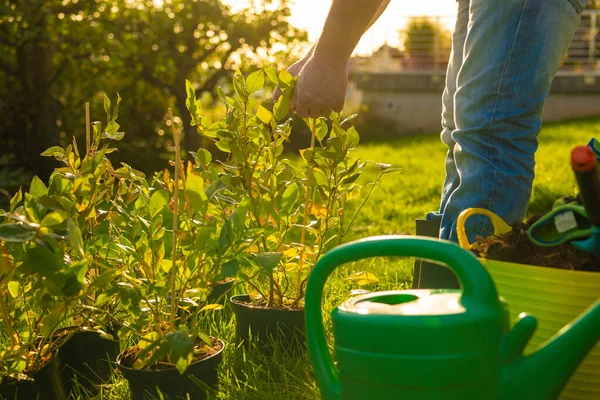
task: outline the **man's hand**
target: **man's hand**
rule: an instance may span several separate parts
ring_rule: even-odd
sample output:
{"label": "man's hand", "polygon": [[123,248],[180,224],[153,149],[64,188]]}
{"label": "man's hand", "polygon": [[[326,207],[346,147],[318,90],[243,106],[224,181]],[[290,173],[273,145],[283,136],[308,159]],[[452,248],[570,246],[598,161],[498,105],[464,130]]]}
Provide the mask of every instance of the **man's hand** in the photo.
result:
{"label": "man's hand", "polygon": [[311,117],[315,118],[325,116],[329,116],[332,110],[338,112],[342,111],[344,105],[348,81],[347,72],[347,64],[341,63],[322,62],[313,56],[308,61],[300,71],[299,76],[291,106],[292,111],[294,111],[301,117]]}
{"label": "man's hand", "polygon": [[[296,112],[300,117],[312,117],[329,116],[332,110],[338,112],[343,109],[347,87],[347,65],[353,51],[364,32],[375,22],[389,4],[390,0],[333,0],[323,31],[313,49],[299,62],[291,66],[288,70],[293,76],[298,76],[294,97],[291,103],[291,110]],[[277,89],[274,95],[276,101],[280,93]]]}
{"label": "man's hand", "polygon": [[[298,76],[303,68],[311,57],[313,53],[314,47],[312,47],[303,58],[290,66],[287,70],[290,74],[294,77]],[[279,86],[277,86],[273,94],[274,102],[281,96],[281,90]]]}

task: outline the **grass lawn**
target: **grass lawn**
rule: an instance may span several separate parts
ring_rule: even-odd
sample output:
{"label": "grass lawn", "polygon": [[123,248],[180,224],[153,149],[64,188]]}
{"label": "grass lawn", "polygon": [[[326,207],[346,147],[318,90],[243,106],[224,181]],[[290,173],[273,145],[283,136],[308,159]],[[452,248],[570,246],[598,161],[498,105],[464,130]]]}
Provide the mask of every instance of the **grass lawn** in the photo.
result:
{"label": "grass lawn", "polygon": [[[424,216],[428,211],[437,209],[441,185],[443,181],[445,149],[436,134],[417,137],[400,139],[391,142],[360,145],[355,154],[361,158],[394,165],[403,169],[401,174],[386,176],[357,221],[352,238],[386,234],[414,234],[414,220]],[[235,322],[229,309],[214,314],[213,320],[202,322],[211,325],[211,333],[219,336],[228,343],[221,369],[221,391],[216,399],[257,400],[274,399],[283,400],[319,398],[308,357],[294,358],[286,357],[283,351],[268,357],[237,347],[234,343]],[[586,144],[591,137],[600,135],[600,119],[545,125],[540,135],[540,148],[537,154],[536,174],[530,212],[539,211],[549,207],[555,198],[574,193],[575,183],[569,164],[570,149],[575,145]],[[324,302],[324,311],[326,315],[358,285],[345,278],[350,272],[370,270],[380,281],[363,287],[369,290],[404,288],[411,280],[411,260],[389,262],[378,260],[353,264],[339,270],[329,281]],[[128,399],[127,383],[118,379],[114,384],[104,388],[99,399]],[[378,171],[374,168],[362,178],[366,180],[374,177]],[[330,345],[333,341],[330,322],[326,321]]]}

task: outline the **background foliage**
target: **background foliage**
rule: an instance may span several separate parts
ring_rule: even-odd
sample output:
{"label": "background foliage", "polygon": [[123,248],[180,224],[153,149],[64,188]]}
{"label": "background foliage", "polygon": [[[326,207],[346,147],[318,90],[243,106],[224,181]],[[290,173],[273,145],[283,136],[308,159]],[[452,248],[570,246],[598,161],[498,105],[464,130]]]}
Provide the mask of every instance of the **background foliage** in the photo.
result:
{"label": "background foliage", "polygon": [[[167,108],[171,105],[189,128],[189,115],[185,107],[185,79],[191,80],[199,97],[203,99],[207,107],[211,107],[216,86],[222,80],[226,81],[237,68],[244,70],[254,69],[266,64],[282,67],[284,63],[292,61],[306,39],[306,34],[288,25],[289,10],[288,1],[257,0],[248,8],[235,13],[219,0],[0,0],[0,116],[0,141],[3,147],[0,161],[0,188],[14,194],[20,183],[29,181],[34,172],[43,179],[47,178],[55,163],[38,155],[48,147],[69,142],[73,134],[84,144],[85,126],[84,103],[89,100],[92,104],[92,121],[102,114],[102,90],[113,96],[118,91],[126,100],[122,115],[122,128],[127,134],[116,160],[125,159],[141,170],[154,171],[166,165],[166,158],[162,155],[169,143],[161,126]],[[186,134],[186,146],[196,151],[201,142],[192,127]]]}

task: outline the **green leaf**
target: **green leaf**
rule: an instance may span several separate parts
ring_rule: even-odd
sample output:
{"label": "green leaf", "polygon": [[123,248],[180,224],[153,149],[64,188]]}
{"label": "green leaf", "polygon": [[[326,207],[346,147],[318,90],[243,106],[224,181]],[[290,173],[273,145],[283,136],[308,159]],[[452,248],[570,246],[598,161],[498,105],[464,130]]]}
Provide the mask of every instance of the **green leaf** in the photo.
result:
{"label": "green leaf", "polygon": [[61,203],[54,198],[50,196],[45,195],[39,198],[39,203],[45,207],[46,208],[52,210],[65,210]]}
{"label": "green leaf", "polygon": [[92,122],[93,137],[93,141],[96,145],[100,141],[102,132],[102,126],[101,122],[97,121]]}
{"label": "green leaf", "polygon": [[234,240],[232,227],[231,223],[228,219],[223,226],[220,233],[219,240],[219,246],[220,246],[219,250],[223,253],[230,247]]}
{"label": "green leaf", "polygon": [[257,92],[263,88],[265,79],[264,80],[264,75],[263,71],[259,70],[252,73],[247,77],[245,83],[247,92],[250,95]]}
{"label": "green leaf", "polygon": [[7,242],[22,243],[26,242],[35,238],[36,232],[28,226],[19,222],[14,224],[4,224],[0,225],[0,240]]}
{"label": "green leaf", "polygon": [[61,147],[57,146],[53,146],[45,150],[42,154],[41,152],[41,156],[50,157],[54,157],[59,160],[63,160],[65,157],[65,150]]}
{"label": "green leaf", "polygon": [[233,85],[236,92],[242,99],[247,100],[248,96],[248,94],[247,90],[245,86],[245,80],[240,70],[237,70],[234,75],[233,80]]}
{"label": "green leaf", "polygon": [[234,259],[227,262],[222,265],[222,269],[221,273],[223,277],[231,277],[236,275],[239,269],[240,265],[238,261]]}
{"label": "green leaf", "polygon": [[350,127],[346,132],[347,137],[346,140],[347,146],[352,147],[356,147],[359,143],[359,135],[355,127]]}
{"label": "green leaf", "polygon": [[213,311],[220,310],[224,309],[224,306],[221,304],[210,304],[206,305],[200,309],[200,312],[205,311]]}
{"label": "green leaf", "polygon": [[171,350],[178,356],[183,358],[187,358],[187,356],[193,352],[194,347],[194,343],[188,332],[180,330],[175,332],[170,332],[165,335],[168,344]]}
{"label": "green leaf", "polygon": [[46,195],[48,191],[48,189],[44,183],[38,176],[34,176],[30,184],[30,188],[29,192],[35,199],[39,199],[42,196]]}
{"label": "green leaf", "polygon": [[119,109],[122,99],[119,93],[117,93],[117,101],[114,107],[113,111],[112,120],[115,121],[116,121],[119,115]]}
{"label": "green leaf", "polygon": [[92,282],[89,287],[91,291],[102,289],[112,282],[116,278],[121,275],[121,270],[110,270],[105,272],[104,272],[94,278]]}
{"label": "green leaf", "polygon": [[61,258],[56,254],[46,247],[41,247],[32,247],[28,249],[25,255],[24,264],[25,269],[32,271],[46,277],[50,277],[55,275],[65,266]]}
{"label": "green leaf", "polygon": [[10,294],[13,298],[17,298],[19,295],[21,291],[20,289],[21,289],[19,282],[15,281],[11,281],[7,283],[8,290]]}
{"label": "green leaf", "polygon": [[80,294],[83,287],[82,283],[75,274],[70,274],[67,278],[61,289],[61,295],[67,297],[74,297]]}
{"label": "green leaf", "polygon": [[299,150],[300,155],[305,162],[310,163],[314,161],[315,159],[314,153],[313,149],[309,148],[307,149],[303,149]]}
{"label": "green leaf", "polygon": [[170,196],[169,192],[166,190],[161,190],[154,192],[150,198],[149,209],[151,217],[153,217],[163,210],[163,208],[169,204]]}
{"label": "green leaf", "polygon": [[82,235],[78,225],[74,221],[73,219],[69,218],[67,222],[68,229],[69,233],[69,237],[71,248],[78,256],[82,257],[84,256]]}
{"label": "green leaf", "polygon": [[284,93],[279,98],[273,108],[274,115],[276,120],[279,121],[283,120],[288,114],[290,110],[291,98],[289,94]]}
{"label": "green leaf", "polygon": [[265,68],[264,71],[270,81],[277,85],[279,84],[279,79],[277,74],[277,70],[275,68],[269,67],[270,68]]}
{"label": "green leaf", "polygon": [[114,121],[110,121],[107,126],[104,133],[103,137],[106,138],[119,141],[119,140],[123,139],[124,135],[124,132],[117,132],[120,127],[118,123]]}
{"label": "green leaf", "polygon": [[344,184],[349,184],[354,182],[360,177],[361,173],[359,172],[352,175],[347,178],[344,179],[339,183]]}
{"label": "green leaf", "polygon": [[361,272],[354,273],[346,277],[346,280],[349,280],[354,282],[360,286],[379,282],[379,279],[373,273],[369,272],[363,272],[365,271]]}
{"label": "green leaf", "polygon": [[243,231],[246,227],[246,218],[248,214],[247,206],[240,206],[234,210],[228,218],[231,222],[233,228],[238,231]]}
{"label": "green leaf", "polygon": [[282,70],[279,74],[279,84],[281,88],[286,88],[290,86],[294,78],[293,77],[287,70]]}
{"label": "green leaf", "polygon": [[62,310],[55,310],[45,316],[41,321],[41,327],[40,332],[42,336],[47,337],[58,327],[61,321],[63,314]]}
{"label": "green leaf", "polygon": [[198,212],[204,209],[207,199],[206,194],[204,190],[204,183],[203,179],[199,176],[192,173],[189,173],[186,178],[186,194],[190,201],[194,210]]}
{"label": "green leaf", "polygon": [[265,252],[267,253],[262,253],[255,255],[255,260],[259,266],[269,272],[273,271],[275,267],[279,264],[280,261],[284,254],[280,252]]}
{"label": "green leaf", "polygon": [[221,139],[215,143],[216,147],[220,150],[224,152],[229,153],[231,152],[230,145],[230,140],[228,139]]}
{"label": "green leaf", "polygon": [[104,109],[107,116],[107,121],[111,121],[111,101],[109,97],[104,92]]}
{"label": "green leaf", "polygon": [[192,118],[192,126],[196,126],[196,119],[198,115],[198,111],[196,103],[196,98],[195,89],[190,81],[186,79],[186,95],[187,93],[186,102],[186,106]]}
{"label": "green leaf", "polygon": [[191,358],[192,360],[191,355],[186,358],[180,358],[176,360],[175,366],[178,372],[182,375],[184,374],[190,364],[190,362]]}
{"label": "green leaf", "polygon": [[49,213],[42,219],[41,224],[41,226],[48,227],[60,224],[61,223],[67,218],[66,214],[62,212],[55,212],[57,211]]}
{"label": "green leaf", "polygon": [[196,154],[196,160],[201,164],[205,166],[211,163],[212,159],[212,155],[211,154],[208,150],[202,148],[201,147]]}
{"label": "green leaf", "polygon": [[259,105],[257,112],[257,116],[260,120],[262,123],[267,124],[272,120],[273,116],[271,112],[261,105]]}
{"label": "green leaf", "polygon": [[97,307],[99,307],[105,304],[110,300],[109,296],[104,293],[100,293],[96,298],[95,305]]}
{"label": "green leaf", "polygon": [[226,96],[222,87],[218,86],[217,89],[218,98],[222,101],[222,102],[227,104]]}
{"label": "green leaf", "polygon": [[72,190],[73,185],[71,181],[59,174],[55,173],[50,177],[49,191],[50,195],[54,196],[57,193],[68,195],[70,195]]}
{"label": "green leaf", "polygon": [[212,339],[209,335],[202,331],[198,331],[197,334],[199,338],[207,344],[210,345],[212,345]]}
{"label": "green leaf", "polygon": [[314,168],[312,171],[316,181],[318,185],[327,187],[330,183],[330,181],[326,174],[322,170],[318,168]]}
{"label": "green leaf", "polygon": [[9,210],[12,212],[15,210],[18,205],[23,199],[22,189],[20,187],[18,191],[10,200]]}
{"label": "green leaf", "polygon": [[288,186],[284,192],[282,196],[282,201],[281,205],[282,209],[289,213],[297,200],[299,195],[299,190],[298,185],[299,184],[295,183]]}
{"label": "green leaf", "polygon": [[317,140],[321,141],[324,139],[328,132],[328,127],[324,118],[318,118],[316,122],[316,136]]}
{"label": "green leaf", "polygon": [[160,266],[162,270],[166,273],[168,273],[171,269],[173,265],[172,260],[170,259],[163,259]]}

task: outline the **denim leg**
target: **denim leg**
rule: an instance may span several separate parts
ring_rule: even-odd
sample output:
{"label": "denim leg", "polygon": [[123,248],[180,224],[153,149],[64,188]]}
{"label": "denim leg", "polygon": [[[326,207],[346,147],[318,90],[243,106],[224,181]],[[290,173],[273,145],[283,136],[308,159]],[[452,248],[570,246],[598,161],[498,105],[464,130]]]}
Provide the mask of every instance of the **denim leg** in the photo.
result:
{"label": "denim leg", "polygon": [[[464,46],[463,62],[457,76],[457,88],[454,99],[454,114],[455,128],[451,135],[454,142],[453,156],[460,183],[447,197],[442,219],[441,238],[457,241],[456,222],[459,214],[467,208],[478,207],[493,211],[509,223],[514,223],[524,217],[530,197],[534,171],[534,155],[538,145],[537,140],[543,107],[553,79],[578,25],[584,0],[471,0],[467,33]],[[470,240],[474,240],[477,235],[486,236],[494,232],[487,218],[472,217],[466,227]]]}
{"label": "denim leg", "polygon": [[440,222],[446,206],[449,195],[458,187],[460,181],[454,158],[453,149],[455,144],[451,135],[456,128],[454,117],[454,98],[457,88],[457,75],[462,65],[463,57],[463,51],[468,25],[470,0],[459,0],[457,16],[455,27],[452,37],[452,47],[446,75],[445,88],[442,97],[442,107],[441,122],[442,126],[441,139],[448,147],[445,166],[446,178],[443,186],[439,212],[430,212],[427,216],[427,220],[434,220]]}

